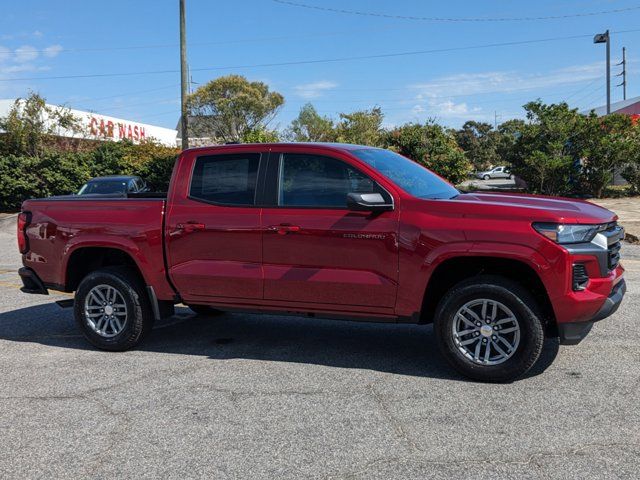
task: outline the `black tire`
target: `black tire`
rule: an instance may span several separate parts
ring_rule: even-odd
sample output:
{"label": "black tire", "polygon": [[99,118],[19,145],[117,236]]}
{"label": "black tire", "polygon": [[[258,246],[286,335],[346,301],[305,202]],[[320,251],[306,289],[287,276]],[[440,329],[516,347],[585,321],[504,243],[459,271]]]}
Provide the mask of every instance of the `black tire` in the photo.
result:
{"label": "black tire", "polygon": [[[143,283],[135,272],[125,267],[108,267],[88,274],[82,281],[75,294],[74,313],[76,323],[88,341],[99,349],[111,351],[124,351],[132,348],[139,344],[142,340],[152,329],[154,319],[151,306],[144,287]],[[85,311],[85,300],[93,288],[101,285],[106,285],[115,289],[124,301],[126,308],[126,315],[121,331],[114,336],[108,337],[99,334],[92,328]]]}
{"label": "black tire", "polygon": [[[515,380],[529,370],[538,359],[542,350],[544,338],[544,329],[536,302],[526,290],[516,283],[503,277],[490,275],[481,275],[459,283],[449,290],[437,306],[434,324],[434,331],[439,347],[447,361],[460,373],[475,380],[490,382],[507,382]],[[482,365],[465,356],[462,347],[456,344],[453,329],[458,311],[470,301],[486,299],[501,303],[511,311],[517,320],[520,331],[519,343],[510,356],[501,363],[493,365]],[[478,332],[468,335],[479,335],[479,341],[485,340]],[[493,337],[485,339],[490,343]]]}
{"label": "black tire", "polygon": [[209,316],[216,316],[221,315],[225,312],[206,305],[187,305],[191,310],[198,315]]}
{"label": "black tire", "polygon": [[491,177],[488,175],[484,175],[483,179],[486,180],[490,180]]}

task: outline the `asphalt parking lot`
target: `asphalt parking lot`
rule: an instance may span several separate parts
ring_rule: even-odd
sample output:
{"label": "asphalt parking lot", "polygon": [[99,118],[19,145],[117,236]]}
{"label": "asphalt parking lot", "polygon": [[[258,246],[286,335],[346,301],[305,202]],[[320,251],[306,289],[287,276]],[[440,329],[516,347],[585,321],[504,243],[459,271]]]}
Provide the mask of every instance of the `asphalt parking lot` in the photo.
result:
{"label": "asphalt parking lot", "polygon": [[186,309],[161,324],[138,350],[122,353],[104,353],[91,348],[76,332],[70,309],[60,309],[54,302],[65,295],[31,296],[19,292],[16,270],[20,266],[12,230],[0,234],[0,478],[44,478],[75,477],[263,479],[286,478],[581,478],[637,478],[640,467],[640,246],[626,245],[623,252],[629,291],[618,313],[594,327],[590,336],[577,347],[558,347],[554,341],[547,342],[542,360],[526,378],[508,385],[489,385],[466,381],[452,372],[438,355],[430,327],[382,325],[275,316],[231,314],[211,318],[194,316]]}

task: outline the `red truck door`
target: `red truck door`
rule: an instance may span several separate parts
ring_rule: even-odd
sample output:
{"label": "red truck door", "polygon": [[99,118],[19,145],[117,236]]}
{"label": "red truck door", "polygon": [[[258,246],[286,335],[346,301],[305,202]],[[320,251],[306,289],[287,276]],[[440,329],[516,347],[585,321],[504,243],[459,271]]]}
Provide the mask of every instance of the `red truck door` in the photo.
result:
{"label": "red truck door", "polygon": [[353,310],[394,308],[398,274],[398,253],[397,242],[398,212],[394,211],[375,214],[351,211],[346,208],[347,194],[351,192],[366,193],[377,192],[381,187],[358,169],[343,160],[327,156],[285,152],[270,154],[262,221],[263,229],[264,300],[299,302],[329,309],[334,305],[353,306]]}
{"label": "red truck door", "polygon": [[175,175],[177,183],[174,187],[166,222],[167,242],[167,257],[170,277],[185,301],[194,303],[212,301],[223,302],[227,299],[244,300],[262,299],[263,282],[261,269],[262,253],[260,222],[260,208],[255,205],[261,157],[267,157],[259,152],[225,153],[201,153],[194,151],[192,159],[183,161]]}

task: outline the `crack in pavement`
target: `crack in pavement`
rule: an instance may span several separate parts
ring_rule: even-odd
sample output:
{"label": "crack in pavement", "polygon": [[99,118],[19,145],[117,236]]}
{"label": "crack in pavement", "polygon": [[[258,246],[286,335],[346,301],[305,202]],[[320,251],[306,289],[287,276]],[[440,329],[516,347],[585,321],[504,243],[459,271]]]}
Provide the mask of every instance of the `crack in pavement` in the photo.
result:
{"label": "crack in pavement", "polygon": [[525,467],[533,464],[541,470],[543,466],[534,460],[542,458],[557,458],[573,456],[594,448],[602,449],[607,448],[625,448],[640,449],[640,444],[632,443],[622,443],[614,442],[612,443],[594,443],[570,448],[561,452],[553,452],[545,451],[530,453],[524,460],[476,459],[467,459],[447,461],[437,460],[429,460],[417,458],[413,455],[403,455],[377,459],[371,461],[364,464],[358,470],[346,473],[337,473],[321,477],[325,480],[354,478],[371,470],[374,466],[385,463],[391,464],[403,461],[411,460],[421,464],[430,465],[441,465],[445,466],[471,464],[482,464],[499,466],[518,466]]}
{"label": "crack in pavement", "polygon": [[390,408],[385,399],[375,388],[374,383],[369,383],[366,387],[369,392],[370,396],[372,396],[378,404],[383,415],[395,430],[397,436],[406,442],[411,450],[416,451],[424,451],[417,446],[404,427],[403,423],[393,415]]}

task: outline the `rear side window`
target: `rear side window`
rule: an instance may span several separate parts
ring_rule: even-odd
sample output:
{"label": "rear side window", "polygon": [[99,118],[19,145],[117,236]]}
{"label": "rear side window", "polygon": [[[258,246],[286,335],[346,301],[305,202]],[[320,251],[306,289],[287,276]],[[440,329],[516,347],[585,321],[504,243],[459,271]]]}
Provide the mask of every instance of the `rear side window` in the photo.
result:
{"label": "rear side window", "polygon": [[247,154],[217,155],[200,157],[196,159],[190,189],[190,197],[207,202],[226,205],[245,205],[249,206],[255,204],[257,178],[260,154],[255,153]]}
{"label": "rear side window", "polygon": [[344,162],[330,157],[304,154],[284,154],[280,159],[278,205],[283,206],[329,208],[346,208],[347,193],[377,193],[381,191],[380,187],[371,179]]}

